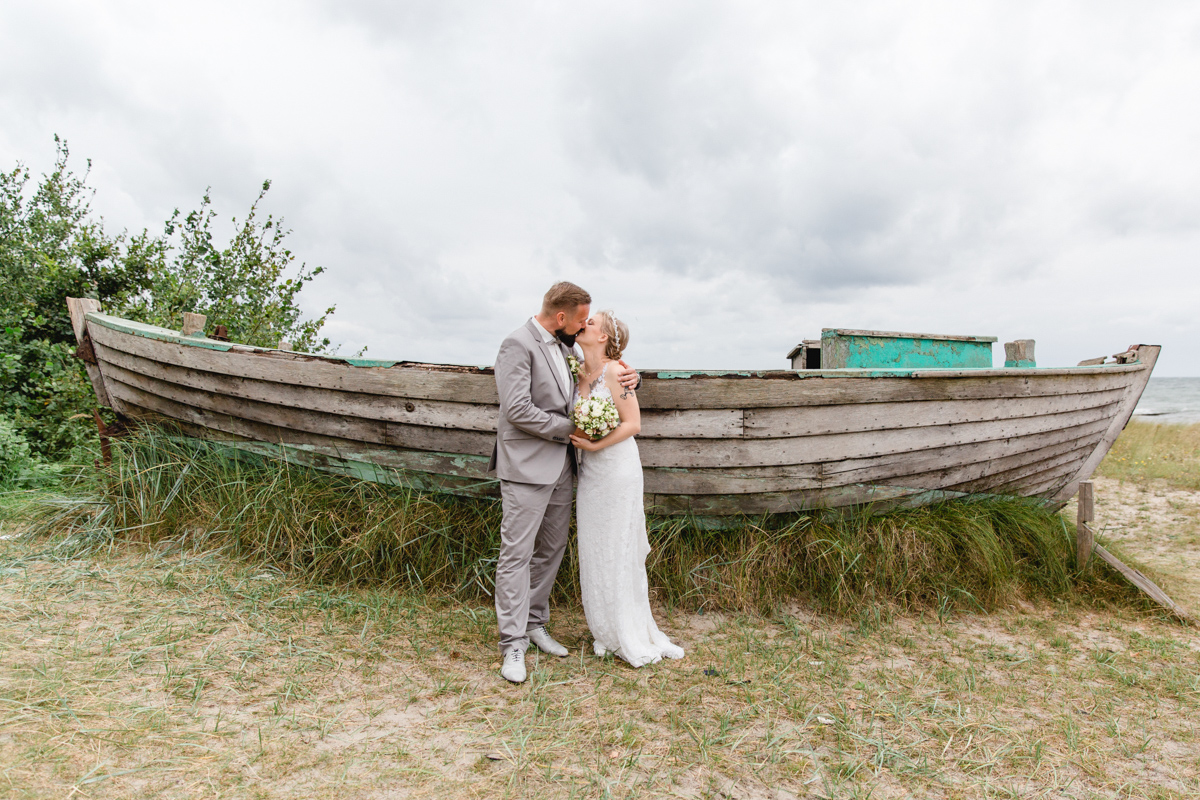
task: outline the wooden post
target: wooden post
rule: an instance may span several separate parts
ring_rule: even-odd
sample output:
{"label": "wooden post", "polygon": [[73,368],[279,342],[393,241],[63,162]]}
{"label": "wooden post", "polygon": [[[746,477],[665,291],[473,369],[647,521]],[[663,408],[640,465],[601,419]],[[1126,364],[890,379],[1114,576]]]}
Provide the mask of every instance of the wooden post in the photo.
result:
{"label": "wooden post", "polygon": [[289,342],[285,340],[280,340],[277,350],[289,351],[293,350],[293,345]]}
{"label": "wooden post", "polygon": [[1019,339],[1004,344],[1005,352],[1005,368],[1036,368],[1036,362],[1034,353],[1035,347],[1035,339]]}
{"label": "wooden post", "polygon": [[186,336],[192,336],[198,334],[203,335],[206,322],[206,315],[198,314],[187,312],[183,312],[183,326],[181,330],[181,335]]}
{"label": "wooden post", "polygon": [[1094,520],[1094,498],[1093,483],[1089,481],[1081,481],[1079,485],[1077,507],[1077,565],[1081,571],[1085,569],[1094,549],[1094,534],[1089,524]]}
{"label": "wooden post", "polygon": [[1125,564],[1110,553],[1102,546],[1094,542],[1094,534],[1090,525],[1094,519],[1094,490],[1092,481],[1081,481],[1078,486],[1077,539],[1077,561],[1081,571],[1085,568],[1090,557],[1094,554],[1162,606],[1168,609],[1181,619],[1193,625],[1200,623],[1184,609],[1176,604],[1163,590],[1141,572]]}

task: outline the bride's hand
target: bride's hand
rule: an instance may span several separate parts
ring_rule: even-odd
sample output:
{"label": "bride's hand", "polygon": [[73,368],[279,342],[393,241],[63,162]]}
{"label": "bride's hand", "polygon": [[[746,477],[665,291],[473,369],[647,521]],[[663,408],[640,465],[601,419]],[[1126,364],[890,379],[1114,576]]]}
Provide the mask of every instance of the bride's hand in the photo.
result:
{"label": "bride's hand", "polygon": [[592,452],[598,451],[602,446],[599,441],[594,441],[584,436],[573,434],[569,438],[576,448]]}

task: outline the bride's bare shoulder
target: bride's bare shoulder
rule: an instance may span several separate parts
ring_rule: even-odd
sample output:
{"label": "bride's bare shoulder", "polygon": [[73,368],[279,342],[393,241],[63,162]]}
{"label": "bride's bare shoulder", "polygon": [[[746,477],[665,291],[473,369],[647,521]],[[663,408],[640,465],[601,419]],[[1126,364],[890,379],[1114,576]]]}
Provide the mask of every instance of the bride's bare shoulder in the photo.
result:
{"label": "bride's bare shoulder", "polygon": [[634,390],[626,387],[621,384],[619,380],[622,368],[619,362],[613,362],[609,363],[609,368],[606,372],[605,378],[605,382],[613,398],[625,400],[636,397]]}
{"label": "bride's bare shoulder", "polygon": [[604,373],[605,384],[610,390],[614,390],[619,384],[619,375],[621,367],[619,363],[615,361],[607,361]]}

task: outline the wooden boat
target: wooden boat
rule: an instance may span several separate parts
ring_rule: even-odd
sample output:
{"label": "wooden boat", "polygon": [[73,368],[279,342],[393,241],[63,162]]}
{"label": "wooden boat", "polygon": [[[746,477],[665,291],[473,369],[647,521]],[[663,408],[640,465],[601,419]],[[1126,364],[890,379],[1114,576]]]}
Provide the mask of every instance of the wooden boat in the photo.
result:
{"label": "wooden boat", "polygon": [[[1127,422],[1147,382],[1160,348],[1138,344],[1108,362],[1053,369],[1034,368],[1032,359],[1011,358],[1005,368],[991,368],[989,337],[935,337],[952,357],[947,364],[871,367],[852,363],[871,351],[872,335],[887,347],[908,336],[910,361],[928,356],[924,334],[827,331],[820,342],[827,359],[841,358],[843,363],[820,368],[738,372],[645,370],[639,395],[644,417],[639,440],[648,510],[655,514],[711,516],[770,513],[862,504],[913,505],[974,493],[1007,493],[1063,504],[1092,473]],[[468,496],[498,496],[498,484],[486,471],[498,414],[498,398],[491,368],[329,357],[242,345],[150,326],[100,313],[96,301],[69,300],[80,348],[100,403],[133,420],[171,420],[192,435],[223,439],[240,448],[367,479]],[[838,340],[857,337],[865,344],[858,356]],[[988,366],[961,366],[978,362],[984,343]]]}

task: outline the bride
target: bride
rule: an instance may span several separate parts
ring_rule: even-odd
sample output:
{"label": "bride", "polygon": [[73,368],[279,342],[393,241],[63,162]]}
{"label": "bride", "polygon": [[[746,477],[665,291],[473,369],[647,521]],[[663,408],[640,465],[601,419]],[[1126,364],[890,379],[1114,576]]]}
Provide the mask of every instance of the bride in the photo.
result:
{"label": "bride", "polygon": [[638,449],[633,437],[640,431],[640,409],[634,392],[621,386],[611,365],[618,361],[629,340],[628,327],[609,310],[592,316],[575,339],[583,354],[575,400],[602,397],[612,398],[621,420],[614,431],[594,442],[578,429],[570,439],[580,452],[576,503],[579,564],[585,616],[594,639],[593,648],[597,655],[613,654],[637,667],[667,658],[682,658],[685,652],[658,629],[651,612],[645,563],[649,548],[643,504],[643,477]]}

